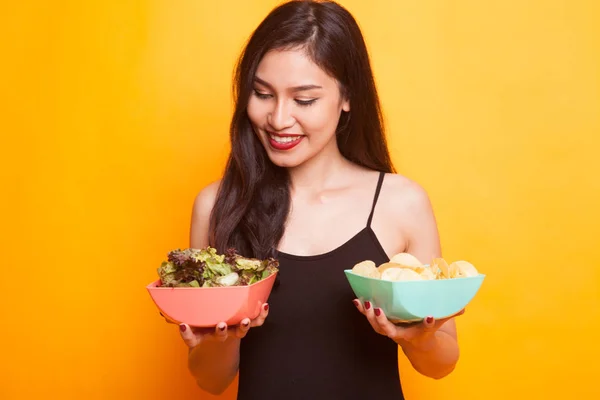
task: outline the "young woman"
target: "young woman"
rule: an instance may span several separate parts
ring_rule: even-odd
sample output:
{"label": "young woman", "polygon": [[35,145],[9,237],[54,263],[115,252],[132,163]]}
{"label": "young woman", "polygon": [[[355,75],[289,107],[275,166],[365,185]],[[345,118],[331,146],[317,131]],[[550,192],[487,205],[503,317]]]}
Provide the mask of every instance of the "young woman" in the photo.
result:
{"label": "young woman", "polygon": [[180,324],[181,335],[189,348],[189,368],[201,388],[216,395],[226,389],[239,371],[239,400],[262,399],[403,399],[398,368],[398,345],[417,371],[436,380],[452,372],[459,355],[453,318],[437,321],[430,317],[422,323],[402,326],[392,324],[377,305],[355,299],[343,271],[363,260],[385,263],[395,253],[408,252],[425,262],[441,255],[435,219],[426,193],[418,184],[394,173],[386,145],[379,101],[366,47],[359,28],[351,14],[335,2],[292,1],[275,8],[253,33],[237,65],[234,89],[236,105],[231,124],[231,152],[223,178],[203,189],[194,201],[190,247],[201,248],[211,244],[221,252],[232,247],[245,256],[278,258],[280,265],[279,281],[259,317],[229,328],[222,322],[212,330],[198,330]]}

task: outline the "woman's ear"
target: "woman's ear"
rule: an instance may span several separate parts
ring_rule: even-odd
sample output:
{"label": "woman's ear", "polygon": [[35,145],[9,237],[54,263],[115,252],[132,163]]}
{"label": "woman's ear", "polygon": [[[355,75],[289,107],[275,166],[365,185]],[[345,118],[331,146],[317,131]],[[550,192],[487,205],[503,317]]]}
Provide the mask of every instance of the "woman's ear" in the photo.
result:
{"label": "woman's ear", "polygon": [[350,110],[350,105],[349,100],[345,99],[344,99],[342,103],[342,110],[346,112],[349,112]]}

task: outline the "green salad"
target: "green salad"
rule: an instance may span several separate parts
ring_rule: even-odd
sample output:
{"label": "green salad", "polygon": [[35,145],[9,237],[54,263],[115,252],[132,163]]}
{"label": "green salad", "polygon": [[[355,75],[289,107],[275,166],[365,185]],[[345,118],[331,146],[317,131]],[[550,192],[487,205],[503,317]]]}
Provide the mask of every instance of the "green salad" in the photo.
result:
{"label": "green salad", "polygon": [[233,249],[228,250],[225,254],[218,254],[216,250],[210,246],[203,249],[195,249],[191,248],[174,250],[168,253],[167,261],[164,261],[158,269],[158,274],[161,281],[161,286],[170,287],[221,287],[250,285],[268,277],[278,271],[279,264],[277,260],[270,258],[264,260],[242,257]]}

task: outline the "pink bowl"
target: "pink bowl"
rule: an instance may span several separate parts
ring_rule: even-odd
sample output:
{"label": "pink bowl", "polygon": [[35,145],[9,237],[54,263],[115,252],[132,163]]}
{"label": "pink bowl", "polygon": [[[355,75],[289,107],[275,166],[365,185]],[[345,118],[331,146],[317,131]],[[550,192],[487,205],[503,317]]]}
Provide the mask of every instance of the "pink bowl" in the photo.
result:
{"label": "pink bowl", "polygon": [[267,301],[272,289],[277,273],[273,274],[266,278],[249,286],[240,286],[205,288],[184,287],[180,288],[168,287],[160,287],[160,279],[146,286],[152,299],[165,318],[175,323],[186,323],[191,326],[198,327],[213,327],[223,321],[229,326],[239,324],[245,318],[255,319],[260,313],[260,306]]}

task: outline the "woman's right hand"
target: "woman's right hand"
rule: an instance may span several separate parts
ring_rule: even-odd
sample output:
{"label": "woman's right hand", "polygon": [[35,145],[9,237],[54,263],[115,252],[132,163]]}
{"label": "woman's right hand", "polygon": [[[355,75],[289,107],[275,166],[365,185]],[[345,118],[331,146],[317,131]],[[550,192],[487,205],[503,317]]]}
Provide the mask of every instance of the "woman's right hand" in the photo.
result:
{"label": "woman's right hand", "polygon": [[254,319],[245,318],[236,326],[228,327],[225,322],[221,322],[213,328],[201,328],[191,327],[184,323],[179,325],[181,336],[187,346],[191,349],[195,347],[205,340],[212,340],[224,342],[228,337],[244,338],[250,328],[262,326],[268,314],[269,307],[267,303],[260,304],[260,315]]}

